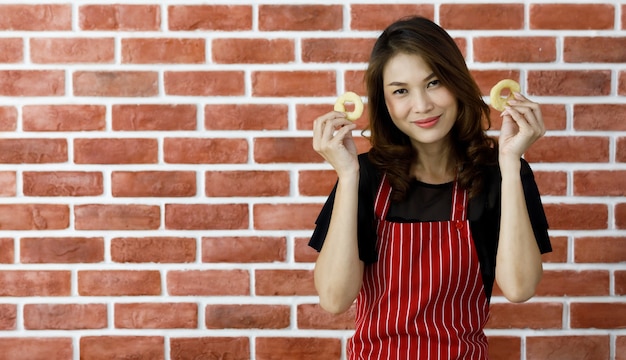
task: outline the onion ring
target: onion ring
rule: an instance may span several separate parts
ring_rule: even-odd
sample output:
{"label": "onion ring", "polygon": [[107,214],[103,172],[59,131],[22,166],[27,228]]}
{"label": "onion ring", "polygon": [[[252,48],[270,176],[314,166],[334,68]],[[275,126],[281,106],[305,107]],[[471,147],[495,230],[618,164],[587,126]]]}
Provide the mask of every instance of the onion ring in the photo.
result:
{"label": "onion ring", "polygon": [[[362,114],[364,106],[362,101],[359,95],[353,92],[347,92],[338,97],[334,105],[334,111],[342,112],[346,114],[346,119],[353,121],[357,120]],[[346,102],[354,104],[354,109],[351,113],[346,111],[345,103],[348,103]]]}
{"label": "onion ring", "polygon": [[[490,96],[491,106],[495,109],[499,111],[503,111],[508,101],[514,98],[513,92],[520,92],[521,88],[519,84],[515,81],[510,79],[505,79],[500,81],[492,88],[490,92]],[[504,88],[508,88],[510,92],[507,98],[501,96],[501,93]]]}

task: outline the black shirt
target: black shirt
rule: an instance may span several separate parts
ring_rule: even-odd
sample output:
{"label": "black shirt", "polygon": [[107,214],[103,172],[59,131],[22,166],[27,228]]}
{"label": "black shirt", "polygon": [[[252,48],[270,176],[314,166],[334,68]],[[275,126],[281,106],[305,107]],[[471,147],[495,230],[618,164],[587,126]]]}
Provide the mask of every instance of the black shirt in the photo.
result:
{"label": "black shirt", "polygon": [[[500,219],[500,205],[501,179],[499,167],[495,165],[487,169],[484,191],[469,200],[468,211],[468,219],[479,261],[487,298],[490,299],[494,281]],[[398,222],[437,221],[450,219],[453,183],[431,185],[414,180],[405,201],[391,203],[387,216],[387,220]],[[377,261],[376,244],[376,222],[374,210],[374,201],[382,176],[376,167],[370,162],[366,153],[359,155],[360,171],[357,233],[360,259],[367,265]],[[548,233],[548,225],[539,193],[532,170],[525,160],[521,159],[521,178],[527,207],[532,227],[541,254],[552,251]],[[320,251],[327,233],[333,207],[336,189],[336,184],[316,220],[316,227],[309,242],[310,246]]]}

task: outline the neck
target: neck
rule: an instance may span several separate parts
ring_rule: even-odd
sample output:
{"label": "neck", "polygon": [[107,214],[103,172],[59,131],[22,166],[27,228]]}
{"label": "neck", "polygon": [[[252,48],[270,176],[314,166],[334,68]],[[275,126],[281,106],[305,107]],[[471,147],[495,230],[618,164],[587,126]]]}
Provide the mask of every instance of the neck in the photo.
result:
{"label": "neck", "polygon": [[418,158],[411,170],[413,176],[418,180],[426,183],[437,184],[447,183],[455,179],[457,170],[456,167],[456,161],[452,155],[449,147],[439,148],[440,149],[427,148],[423,148],[418,149]]}

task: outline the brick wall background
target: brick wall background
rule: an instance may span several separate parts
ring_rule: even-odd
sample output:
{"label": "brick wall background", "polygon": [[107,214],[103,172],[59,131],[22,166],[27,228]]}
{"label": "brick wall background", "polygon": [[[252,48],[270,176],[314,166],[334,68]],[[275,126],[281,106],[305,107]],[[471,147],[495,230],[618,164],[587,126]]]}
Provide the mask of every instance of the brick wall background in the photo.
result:
{"label": "brick wall background", "polygon": [[[410,1],[247,1],[4,1],[0,1],[0,339],[0,359],[60,360],[135,359],[344,359],[346,340],[352,333],[353,311],[335,318],[319,309],[311,277],[316,253],[306,246],[315,218],[335,180],[334,173],[311,148],[312,120],[331,109],[337,95],[348,89],[365,94],[361,80],[373,41],[388,23],[406,14],[420,14],[436,20],[456,38],[486,98],[490,87],[503,78],[517,78],[528,95],[541,103],[549,132],[525,155],[535,170],[550,222],[554,253],[545,256],[545,274],[536,297],[526,304],[508,304],[496,290],[488,330],[493,360],[566,359],[626,359],[626,1],[508,1],[504,2]],[[367,150],[367,140],[358,139],[362,151]]]}

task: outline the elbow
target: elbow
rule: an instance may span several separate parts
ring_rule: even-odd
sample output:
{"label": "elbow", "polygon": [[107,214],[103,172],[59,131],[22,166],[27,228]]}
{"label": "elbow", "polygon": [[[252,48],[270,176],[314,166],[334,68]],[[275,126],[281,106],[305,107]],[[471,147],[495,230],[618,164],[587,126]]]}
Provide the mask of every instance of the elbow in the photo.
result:
{"label": "elbow", "polygon": [[326,311],[334,315],[342,314],[348,310],[351,306],[353,302],[348,302],[334,301],[326,300],[320,296],[320,307]]}
{"label": "elbow", "polygon": [[543,271],[540,266],[538,271],[531,277],[519,277],[510,279],[500,286],[500,289],[503,295],[509,302],[516,303],[523,303],[531,299],[536,294],[536,290],[541,279]]}
{"label": "elbow", "polygon": [[527,290],[523,291],[519,290],[517,291],[513,291],[503,292],[504,297],[510,302],[513,303],[523,303],[531,299],[535,294],[534,288],[530,290]]}

